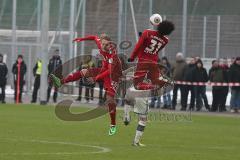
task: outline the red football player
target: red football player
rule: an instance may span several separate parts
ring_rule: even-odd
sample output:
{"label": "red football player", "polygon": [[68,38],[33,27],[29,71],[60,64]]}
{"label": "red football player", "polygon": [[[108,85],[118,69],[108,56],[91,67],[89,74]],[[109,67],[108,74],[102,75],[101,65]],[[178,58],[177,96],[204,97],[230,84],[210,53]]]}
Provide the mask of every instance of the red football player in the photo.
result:
{"label": "red football player", "polygon": [[107,104],[111,120],[111,125],[109,131],[109,135],[112,135],[116,133],[116,103],[114,98],[119,81],[119,79],[122,75],[122,69],[120,60],[117,55],[115,46],[111,41],[110,37],[109,37],[105,34],[101,34],[101,36],[100,37],[96,36],[90,36],[83,38],[78,38],[74,39],[74,42],[80,42],[86,40],[94,40],[98,46],[99,52],[103,57],[102,63],[102,67],[101,68],[97,68],[83,69],[81,71],[77,71],[60,80],[56,76],[52,75],[51,76],[52,79],[55,85],[55,86],[59,87],[63,84],[70,82],[76,81],[83,77],[93,77],[94,81],[103,80],[104,82],[104,89],[105,89],[107,93],[107,97],[106,104]]}
{"label": "red football player", "polygon": [[[133,82],[136,89],[141,90],[153,89],[157,87],[163,87],[168,81],[162,77],[161,76],[158,64],[158,52],[162,49],[167,45],[168,41],[167,35],[171,34],[171,33],[174,29],[174,24],[171,22],[167,20],[163,21],[158,25],[157,30],[152,30],[148,29],[143,32],[132,53],[129,59],[128,60],[129,62],[133,62],[137,56],[138,60],[138,61],[136,70],[134,74],[134,80]],[[143,81],[145,77],[151,80],[151,83],[147,83],[143,82]]]}

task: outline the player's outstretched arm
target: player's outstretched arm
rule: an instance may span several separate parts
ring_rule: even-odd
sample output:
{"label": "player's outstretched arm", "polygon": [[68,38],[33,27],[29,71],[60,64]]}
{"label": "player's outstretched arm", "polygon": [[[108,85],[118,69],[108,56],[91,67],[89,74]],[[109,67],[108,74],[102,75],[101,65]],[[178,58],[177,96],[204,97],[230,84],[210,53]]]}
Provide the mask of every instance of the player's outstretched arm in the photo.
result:
{"label": "player's outstretched arm", "polygon": [[127,60],[130,62],[134,61],[134,59],[138,56],[140,47],[143,45],[147,32],[148,31],[144,31],[141,36],[136,45],[132,53],[131,54],[130,58]]}
{"label": "player's outstretched arm", "polygon": [[91,35],[86,37],[80,38],[76,38],[72,41],[75,42],[79,42],[87,40],[96,40],[97,38],[97,36],[93,35]]}

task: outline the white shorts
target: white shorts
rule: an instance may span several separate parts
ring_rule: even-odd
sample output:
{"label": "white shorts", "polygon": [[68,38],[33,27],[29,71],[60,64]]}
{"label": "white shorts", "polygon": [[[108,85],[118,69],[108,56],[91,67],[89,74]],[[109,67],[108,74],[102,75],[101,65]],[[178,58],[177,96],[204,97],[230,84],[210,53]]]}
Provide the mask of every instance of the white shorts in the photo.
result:
{"label": "white shorts", "polygon": [[149,111],[149,109],[148,98],[135,98],[134,113],[143,115],[147,115]]}
{"label": "white shorts", "polygon": [[126,98],[129,102],[130,100],[134,106],[134,110],[133,111],[137,114],[147,115],[149,110],[148,100],[150,99],[150,95],[151,93],[150,91],[138,90],[137,90],[132,87],[127,90]]}

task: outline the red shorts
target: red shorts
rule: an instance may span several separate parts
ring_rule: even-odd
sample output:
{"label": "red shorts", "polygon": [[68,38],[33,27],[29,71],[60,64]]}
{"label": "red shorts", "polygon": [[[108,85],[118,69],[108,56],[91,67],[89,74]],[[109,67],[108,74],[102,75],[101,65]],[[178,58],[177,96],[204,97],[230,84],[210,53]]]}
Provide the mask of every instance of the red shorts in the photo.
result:
{"label": "red shorts", "polygon": [[149,62],[138,62],[136,70],[134,74],[134,85],[136,85],[141,82],[143,82],[144,78],[146,77],[146,78],[151,80],[152,82],[152,83],[156,80],[158,80],[161,74],[159,67],[157,63]]}

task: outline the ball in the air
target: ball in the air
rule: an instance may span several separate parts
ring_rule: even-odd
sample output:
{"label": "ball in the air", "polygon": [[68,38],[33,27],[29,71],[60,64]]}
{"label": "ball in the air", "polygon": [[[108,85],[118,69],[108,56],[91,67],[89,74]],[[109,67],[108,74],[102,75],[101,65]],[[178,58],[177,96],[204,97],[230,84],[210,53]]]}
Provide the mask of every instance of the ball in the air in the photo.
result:
{"label": "ball in the air", "polygon": [[150,23],[154,26],[155,26],[159,25],[162,21],[162,17],[158,14],[153,14],[150,18]]}

